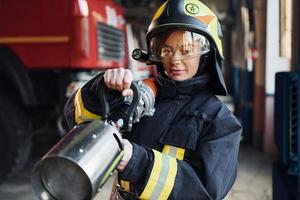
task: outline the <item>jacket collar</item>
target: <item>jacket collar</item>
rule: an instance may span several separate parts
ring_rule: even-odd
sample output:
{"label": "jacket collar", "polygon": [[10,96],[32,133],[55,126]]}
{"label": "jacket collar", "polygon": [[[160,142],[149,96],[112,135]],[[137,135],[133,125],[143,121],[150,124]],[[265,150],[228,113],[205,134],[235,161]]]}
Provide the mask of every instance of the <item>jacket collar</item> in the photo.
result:
{"label": "jacket collar", "polygon": [[205,74],[200,76],[194,77],[191,79],[183,81],[175,81],[170,79],[163,73],[159,73],[157,79],[156,78],[158,90],[158,96],[162,98],[172,98],[184,96],[192,96],[199,93],[202,90],[207,90],[207,84],[209,80],[209,74]]}

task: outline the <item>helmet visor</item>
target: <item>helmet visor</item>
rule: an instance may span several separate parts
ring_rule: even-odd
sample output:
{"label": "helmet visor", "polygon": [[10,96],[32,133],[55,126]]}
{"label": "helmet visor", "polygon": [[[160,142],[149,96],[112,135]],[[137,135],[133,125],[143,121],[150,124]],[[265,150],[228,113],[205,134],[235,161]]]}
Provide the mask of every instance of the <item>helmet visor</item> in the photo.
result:
{"label": "helmet visor", "polygon": [[175,31],[164,33],[158,34],[150,39],[149,49],[150,59],[156,62],[162,62],[190,59],[195,57],[199,57],[206,53],[210,50],[210,44],[207,38],[200,34],[189,31],[179,30],[181,31]]}

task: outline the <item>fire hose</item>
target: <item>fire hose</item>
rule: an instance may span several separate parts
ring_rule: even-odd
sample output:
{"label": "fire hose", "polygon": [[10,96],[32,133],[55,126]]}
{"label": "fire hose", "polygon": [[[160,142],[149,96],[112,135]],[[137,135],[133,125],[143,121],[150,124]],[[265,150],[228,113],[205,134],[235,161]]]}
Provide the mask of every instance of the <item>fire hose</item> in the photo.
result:
{"label": "fire hose", "polygon": [[156,93],[156,89],[153,81],[149,80],[143,81],[134,81],[131,85],[134,95],[126,99],[124,104],[121,108],[114,112],[110,111],[109,104],[106,98],[108,90],[103,83],[101,89],[101,104],[104,110],[104,121],[98,120],[87,122],[77,125],[70,131],[47,153],[34,165],[32,176],[32,185],[38,199],[45,200],[77,200],[92,199],[101,189],[112,173],[124,154],[122,140],[122,134],[131,130],[133,123],[139,122],[140,118],[146,115],[151,116],[155,113],[154,105]]}

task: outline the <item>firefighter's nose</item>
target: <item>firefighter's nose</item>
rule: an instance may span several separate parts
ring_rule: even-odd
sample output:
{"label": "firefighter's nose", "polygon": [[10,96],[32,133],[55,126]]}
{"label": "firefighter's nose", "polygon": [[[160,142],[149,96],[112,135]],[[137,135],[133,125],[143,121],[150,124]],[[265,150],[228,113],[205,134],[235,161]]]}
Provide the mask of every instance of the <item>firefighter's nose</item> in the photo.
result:
{"label": "firefighter's nose", "polygon": [[171,60],[173,61],[171,62],[175,64],[180,62],[182,56],[180,52],[179,50],[178,52],[178,48],[174,53]]}
{"label": "firefighter's nose", "polygon": [[171,62],[174,67],[176,67],[180,66],[181,62],[181,60],[177,59],[178,60],[172,59],[172,62]]}

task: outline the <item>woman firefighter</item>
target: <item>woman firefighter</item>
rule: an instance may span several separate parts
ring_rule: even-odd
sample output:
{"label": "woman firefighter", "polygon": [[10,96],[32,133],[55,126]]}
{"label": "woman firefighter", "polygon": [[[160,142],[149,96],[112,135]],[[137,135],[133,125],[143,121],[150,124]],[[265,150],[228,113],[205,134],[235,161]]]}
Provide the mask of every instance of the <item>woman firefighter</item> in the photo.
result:
{"label": "woman firefighter", "polygon": [[[123,140],[124,148],[124,156],[117,168],[119,172],[120,186],[117,192],[123,199],[223,199],[231,188],[236,178],[241,127],[240,123],[228,109],[215,95],[228,95],[221,69],[223,61],[221,39],[221,30],[217,17],[211,10],[198,0],[168,0],[156,12],[146,34],[148,49],[149,59],[157,65],[158,75],[155,81],[158,92],[155,102],[155,116],[141,118],[140,122],[134,125],[131,132],[125,135]],[[133,77],[131,71],[127,69],[110,69],[96,76],[75,93],[69,100],[65,107],[65,116],[70,127],[88,120],[98,119],[103,115],[99,99],[99,84],[105,84],[112,92],[111,97],[133,95],[130,87]],[[115,104],[112,99],[111,104]]]}

